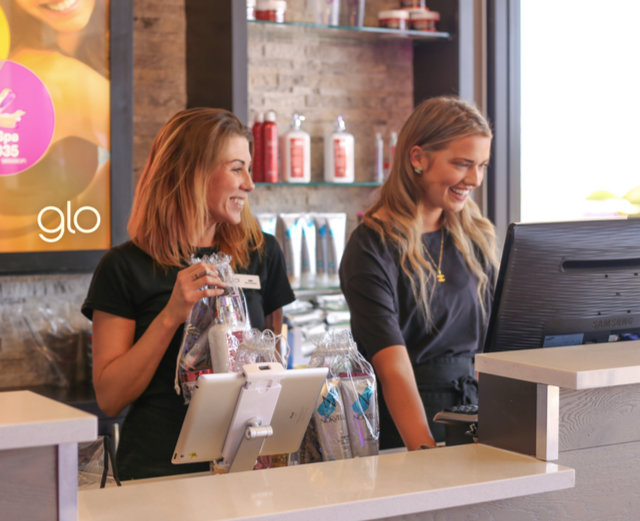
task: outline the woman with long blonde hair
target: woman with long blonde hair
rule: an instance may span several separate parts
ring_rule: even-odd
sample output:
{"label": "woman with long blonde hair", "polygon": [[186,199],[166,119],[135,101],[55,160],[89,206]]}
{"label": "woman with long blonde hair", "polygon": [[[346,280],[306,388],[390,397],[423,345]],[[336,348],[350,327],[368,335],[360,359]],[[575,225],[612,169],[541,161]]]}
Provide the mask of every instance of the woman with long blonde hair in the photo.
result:
{"label": "woman with long blonde hair", "polygon": [[372,362],[382,390],[380,448],[405,446],[409,449],[431,446],[444,439],[444,428],[432,421],[434,414],[446,407],[461,403],[477,403],[477,384],[474,377],[473,357],[483,340],[497,262],[494,226],[481,214],[470,193],[481,185],[489,162],[492,134],[489,123],[474,106],[455,97],[438,97],[423,101],[412,113],[400,131],[391,171],[376,200],[349,239],[340,268],[341,286],[350,307],[352,332],[359,347]]}
{"label": "woman with long blonde hair", "polygon": [[251,276],[259,289],[244,289],[251,325],[261,330],[267,327],[279,334],[282,321],[282,306],[294,300],[282,252],[274,237],[263,233],[249,209],[248,196],[254,187],[251,177],[251,133],[235,115],[223,109],[195,108],[178,112],[162,128],[156,137],[137,186],[128,228],[131,240],[108,251],[95,271],[82,311],[93,323],[93,382],[98,404],[107,415],[113,416],[129,406],[120,437],[117,460],[121,480],[206,470],[208,465],[172,465],[171,460],[186,411],[184,400],[173,390],[176,361],[183,335],[183,326],[194,304],[202,298],[222,295],[225,286],[214,266],[201,262],[192,265],[189,259],[219,252],[231,255],[233,271]]}

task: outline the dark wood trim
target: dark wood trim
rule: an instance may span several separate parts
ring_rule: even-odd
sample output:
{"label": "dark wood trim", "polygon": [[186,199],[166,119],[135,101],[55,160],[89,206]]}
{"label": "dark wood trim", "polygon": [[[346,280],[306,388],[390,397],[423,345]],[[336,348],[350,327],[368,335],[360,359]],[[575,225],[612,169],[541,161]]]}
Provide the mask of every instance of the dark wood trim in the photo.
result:
{"label": "dark wood trim", "polygon": [[432,0],[429,4],[430,9],[440,12],[441,18],[438,28],[451,34],[451,39],[436,41],[415,41],[413,62],[414,74],[414,105],[430,97],[442,95],[457,95],[469,100],[474,100],[474,3],[470,0]]}
{"label": "dark wood trim", "polygon": [[186,39],[186,55],[187,107],[203,106],[224,108],[232,111],[244,122],[248,122],[248,56],[246,4],[243,0],[188,0],[185,4],[187,30]]}
{"label": "dark wood trim", "polygon": [[111,244],[116,245],[128,240],[127,226],[133,197],[133,30],[133,0],[111,0],[111,37],[110,41],[111,69],[110,73],[111,99]]}

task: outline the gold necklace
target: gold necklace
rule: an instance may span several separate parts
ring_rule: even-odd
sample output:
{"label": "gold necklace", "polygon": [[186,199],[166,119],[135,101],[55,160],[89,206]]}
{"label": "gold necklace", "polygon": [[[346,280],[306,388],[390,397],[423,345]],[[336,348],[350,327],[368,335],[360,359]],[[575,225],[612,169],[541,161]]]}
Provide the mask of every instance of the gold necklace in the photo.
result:
{"label": "gold necklace", "polygon": [[437,274],[436,279],[440,284],[446,281],[446,276],[442,273],[441,268],[443,255],[444,237],[444,226],[441,229],[441,240],[439,258],[437,265],[436,265],[435,261],[429,252],[427,247],[425,245],[425,250],[433,266],[436,270]]}

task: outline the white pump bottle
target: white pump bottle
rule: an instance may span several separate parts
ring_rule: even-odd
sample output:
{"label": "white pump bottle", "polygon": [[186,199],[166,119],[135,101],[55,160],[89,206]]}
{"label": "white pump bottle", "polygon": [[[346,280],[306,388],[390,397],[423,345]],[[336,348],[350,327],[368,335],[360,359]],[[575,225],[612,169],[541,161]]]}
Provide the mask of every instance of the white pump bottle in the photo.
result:
{"label": "white pump bottle", "polygon": [[301,124],[305,117],[294,112],[289,129],[282,137],[282,166],[283,164],[282,178],[284,182],[299,183],[306,183],[310,182],[310,138],[309,134],[301,129]]}
{"label": "white pump bottle", "polygon": [[354,182],[354,136],[346,131],[346,126],[343,118],[340,114],[336,119],[333,132],[326,137],[325,142],[325,163],[324,178],[326,182],[343,183],[350,183]]}

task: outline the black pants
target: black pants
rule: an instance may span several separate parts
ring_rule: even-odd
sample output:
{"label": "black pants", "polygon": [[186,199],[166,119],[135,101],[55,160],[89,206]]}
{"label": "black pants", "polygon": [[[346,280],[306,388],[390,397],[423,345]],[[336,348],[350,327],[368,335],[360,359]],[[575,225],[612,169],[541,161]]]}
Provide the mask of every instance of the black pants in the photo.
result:
{"label": "black pants", "polygon": [[[442,357],[413,368],[419,391],[425,410],[431,431],[436,441],[440,442],[445,440],[445,425],[433,421],[434,415],[447,407],[459,404],[478,404],[478,389],[474,371],[472,357]],[[380,399],[380,449],[400,447],[404,445],[383,399]]]}

